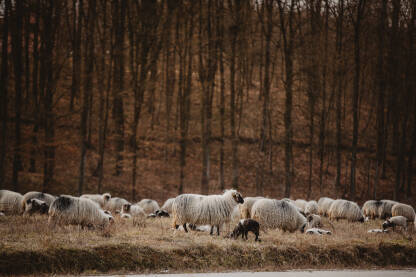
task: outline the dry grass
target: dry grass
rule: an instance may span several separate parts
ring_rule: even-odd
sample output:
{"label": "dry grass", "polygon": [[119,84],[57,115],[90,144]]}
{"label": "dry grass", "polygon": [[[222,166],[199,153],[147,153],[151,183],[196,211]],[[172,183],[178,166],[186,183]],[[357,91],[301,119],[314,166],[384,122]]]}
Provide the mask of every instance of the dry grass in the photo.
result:
{"label": "dry grass", "polygon": [[249,241],[225,239],[225,230],[220,237],[212,236],[204,232],[187,232],[171,230],[171,219],[148,219],[141,227],[133,226],[130,221],[116,220],[116,224],[104,230],[92,230],[82,229],[76,226],[57,227],[53,229],[48,229],[46,217],[1,217],[0,222],[0,274],[67,273],[116,271],[121,272],[137,271],[144,272],[158,272],[162,270],[182,271],[253,270],[259,269],[266,270],[301,268],[330,268],[385,267],[416,266],[416,233],[412,231],[383,234],[368,234],[366,230],[380,227],[382,221],[373,221],[364,223],[332,222],[332,226],[324,219],[325,228],[333,231],[333,236],[312,236],[299,233],[285,233],[274,229],[260,234],[261,243],[254,242],[254,236],[249,234]]}

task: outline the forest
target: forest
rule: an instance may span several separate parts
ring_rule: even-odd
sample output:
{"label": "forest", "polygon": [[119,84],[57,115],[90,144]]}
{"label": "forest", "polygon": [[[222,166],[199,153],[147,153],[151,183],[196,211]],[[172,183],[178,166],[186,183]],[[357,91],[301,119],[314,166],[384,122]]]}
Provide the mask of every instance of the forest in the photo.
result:
{"label": "forest", "polygon": [[416,55],[415,51],[416,1],[410,0],[226,0],[111,0],[0,0],[0,187],[22,192],[31,190],[78,195],[88,192],[109,192],[134,200],[146,197],[161,200],[186,192],[206,194],[219,192],[227,188],[238,188],[244,196],[258,195],[312,199],[324,195],[357,201],[387,198],[411,203],[415,201],[416,107]]}

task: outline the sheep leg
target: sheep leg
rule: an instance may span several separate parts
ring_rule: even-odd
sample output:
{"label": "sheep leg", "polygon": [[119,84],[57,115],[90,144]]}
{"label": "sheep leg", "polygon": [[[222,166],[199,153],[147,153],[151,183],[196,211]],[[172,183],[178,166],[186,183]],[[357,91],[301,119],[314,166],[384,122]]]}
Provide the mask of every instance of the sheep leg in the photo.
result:
{"label": "sheep leg", "polygon": [[221,235],[220,234],[220,229],[219,225],[215,226],[217,227],[217,236]]}
{"label": "sheep leg", "polygon": [[178,229],[179,227],[179,225],[175,225],[175,229]]}
{"label": "sheep leg", "polygon": [[256,241],[258,241],[259,232],[257,231],[254,233],[256,237],[255,240]]}
{"label": "sheep leg", "polygon": [[186,233],[188,232],[186,225],[186,224],[187,223],[183,224],[183,227]]}
{"label": "sheep leg", "polygon": [[214,226],[212,225],[211,224],[210,235],[213,235],[213,230]]}
{"label": "sheep leg", "polygon": [[247,229],[244,233],[245,239],[246,241],[248,238],[248,233]]}

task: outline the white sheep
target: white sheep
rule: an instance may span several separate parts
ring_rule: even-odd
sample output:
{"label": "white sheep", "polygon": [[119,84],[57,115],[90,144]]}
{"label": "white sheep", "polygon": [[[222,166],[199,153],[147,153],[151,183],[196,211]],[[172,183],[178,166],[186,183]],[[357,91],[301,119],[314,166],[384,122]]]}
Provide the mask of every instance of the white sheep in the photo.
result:
{"label": "white sheep", "polygon": [[49,207],[56,198],[56,197],[50,194],[41,192],[31,191],[32,192],[27,192],[27,193],[23,195],[23,197],[21,201],[21,213],[22,213],[26,210],[26,206],[28,202],[29,199],[38,199],[44,201]]}
{"label": "white sheep", "polygon": [[332,232],[331,231],[315,228],[310,228],[305,231],[306,234],[315,235],[332,235]]}
{"label": "white sheep", "polygon": [[306,203],[305,207],[304,211],[305,215],[316,214],[318,213],[318,205],[316,201],[314,200],[312,200]]}
{"label": "white sheep", "polygon": [[51,205],[48,212],[49,216],[49,224],[53,226],[58,223],[59,224],[67,224],[80,225],[83,227],[100,227],[102,228],[107,226],[114,221],[110,213],[101,209],[99,205],[95,202],[87,198],[83,198],[66,195],[60,195]]}
{"label": "white sheep", "polygon": [[387,233],[388,231],[389,230],[377,229],[371,229],[367,231],[369,232],[367,233]]}
{"label": "white sheep", "polygon": [[21,214],[21,202],[23,198],[23,196],[19,193],[7,190],[0,190],[0,211],[1,211],[5,214],[10,215],[14,215]]}
{"label": "white sheep", "polygon": [[302,199],[297,199],[296,201],[295,199],[294,205],[299,208],[302,213],[306,212],[305,211],[305,208],[307,204],[307,201],[306,201]]}
{"label": "white sheep", "polygon": [[322,227],[321,221],[321,217],[318,215],[315,214],[311,214],[307,216],[308,227],[310,228],[321,227]]}
{"label": "white sheep", "polygon": [[150,199],[142,199],[141,201],[136,204],[137,205],[139,205],[144,211],[147,214],[155,213],[156,211],[160,209],[159,205],[157,202],[157,201]]}
{"label": "white sheep", "polygon": [[392,227],[394,232],[394,230],[396,226],[400,226],[406,230],[407,232],[407,222],[409,221],[406,217],[402,216],[394,216],[388,219],[382,224],[383,230],[385,230],[390,227]]}
{"label": "white sheep", "polygon": [[170,198],[168,199],[167,199],[161,208],[163,210],[169,213],[170,215],[172,212],[172,205],[175,198]]}
{"label": "white sheep", "polygon": [[245,197],[244,199],[244,203],[238,206],[240,213],[240,218],[242,219],[246,219],[251,218],[251,210],[253,205],[256,201],[260,199],[264,199],[264,197]]}
{"label": "white sheep", "polygon": [[254,203],[251,211],[252,219],[258,221],[263,228],[278,228],[284,231],[288,231],[293,232],[297,230],[304,232],[305,227],[307,223],[306,218],[297,210],[295,206],[285,201],[272,199],[260,199]]}
{"label": "white sheep", "polygon": [[330,208],[328,213],[330,219],[335,219],[337,220],[342,219],[346,219],[349,221],[357,221],[364,222],[364,217],[361,210],[358,205],[354,202],[342,199],[338,199],[333,201]]}
{"label": "white sheep", "polygon": [[326,197],[321,197],[318,202],[318,214],[322,215],[323,216],[328,216],[328,212],[331,205],[334,200],[334,199]]}
{"label": "white sheep", "polygon": [[134,225],[139,223],[145,219],[146,218],[146,214],[142,207],[137,204],[132,205],[130,204],[125,204],[122,206],[121,215],[122,219],[124,214],[124,218],[126,218],[125,214],[129,214],[133,220],[133,223]]}
{"label": "white sheep", "polygon": [[116,197],[112,197],[106,204],[104,208],[106,210],[108,210],[112,212],[113,213],[117,214],[121,212],[123,205],[131,203],[122,198]]}
{"label": "white sheep", "polygon": [[[217,234],[220,235],[220,226],[225,223],[228,223],[231,219],[231,215],[235,206],[239,203],[245,203],[240,193],[235,190],[227,190],[221,195],[210,195],[206,196],[197,194],[183,194],[176,197],[172,206],[173,222],[173,226],[177,229],[181,224],[183,227],[186,233],[187,232],[186,223],[190,223],[194,225],[204,225],[208,224],[217,227]],[[212,233],[212,227],[211,229],[211,235]]]}
{"label": "white sheep", "polygon": [[380,206],[384,205],[382,201],[372,200],[367,200],[363,205],[362,210],[363,214],[365,217],[369,217],[370,219],[374,219],[380,217]]}
{"label": "white sheep", "polygon": [[104,208],[106,204],[111,198],[111,194],[109,193],[106,193],[102,194],[85,194],[81,195],[81,198],[87,198],[99,204],[101,208]]}
{"label": "white sheep", "polygon": [[406,204],[400,203],[396,204],[392,207],[392,215],[393,217],[398,216],[402,216],[406,217],[408,221],[415,221],[415,212],[412,206]]}

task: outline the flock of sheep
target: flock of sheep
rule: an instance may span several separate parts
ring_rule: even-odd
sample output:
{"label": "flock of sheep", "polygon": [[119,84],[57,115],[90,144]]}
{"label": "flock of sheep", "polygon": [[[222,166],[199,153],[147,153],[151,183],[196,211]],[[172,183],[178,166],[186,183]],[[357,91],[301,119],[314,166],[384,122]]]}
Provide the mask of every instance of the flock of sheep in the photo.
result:
{"label": "flock of sheep", "polygon": [[23,195],[19,193],[7,190],[0,190],[0,216],[9,215],[17,215],[48,214],[48,221],[51,226],[72,224],[84,227],[93,227],[104,228],[114,222],[113,214],[125,219],[131,219],[134,223],[149,217],[172,217],[172,226],[177,229],[181,226],[186,233],[189,229],[198,230],[204,226],[212,235],[215,227],[218,236],[223,225],[238,220],[237,227],[227,236],[236,238],[240,235],[247,238],[247,231],[254,232],[258,241],[259,229],[280,229],[284,231],[294,232],[298,230],[310,234],[331,234],[331,232],[322,229],[321,216],[327,217],[331,220],[337,220],[341,219],[363,222],[367,220],[379,218],[387,220],[381,225],[382,229],[369,230],[369,232],[386,232],[387,228],[399,226],[406,230],[409,223],[413,221],[416,229],[415,211],[412,206],[390,200],[368,200],[361,209],[355,202],[342,199],[332,199],[324,196],[317,201],[293,200],[286,198],[280,200],[261,197],[243,197],[237,190],[227,190],[220,195],[183,194],[167,200],[161,208],[155,200],[144,199],[134,205],[122,198],[112,197],[109,193],[99,194],[85,194],[79,197],[67,195],[54,196],[46,193],[38,192],[29,192]]}

